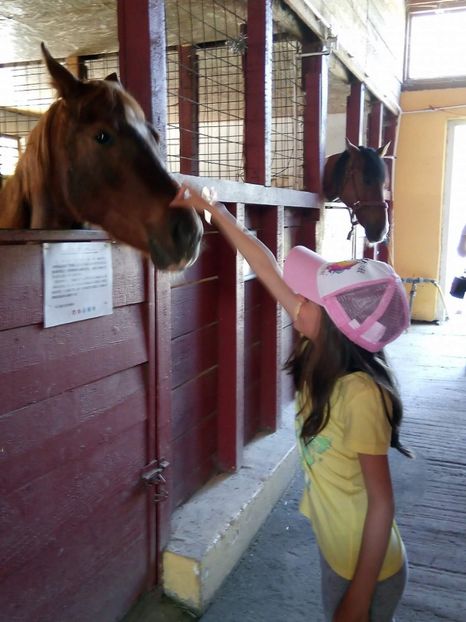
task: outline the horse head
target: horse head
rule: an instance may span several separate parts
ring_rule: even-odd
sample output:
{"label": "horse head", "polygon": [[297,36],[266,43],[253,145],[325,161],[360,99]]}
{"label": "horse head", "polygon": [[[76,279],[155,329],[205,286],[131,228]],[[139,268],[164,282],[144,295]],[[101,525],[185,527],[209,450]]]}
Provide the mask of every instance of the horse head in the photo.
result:
{"label": "horse head", "polygon": [[381,241],[385,238],[389,228],[387,211],[387,204],[384,199],[384,191],[387,169],[382,159],[385,156],[390,143],[378,149],[354,145],[346,138],[346,151],[328,157],[324,167],[323,190],[326,200],[333,200],[338,198],[350,209],[352,225],[358,222],[364,227],[366,236],[369,242],[373,243]]}
{"label": "horse head", "polygon": [[24,193],[23,202],[28,204],[29,226],[33,228],[68,228],[90,223],[100,226],[113,237],[151,255],[154,265],[160,269],[182,269],[197,259],[202,233],[201,221],[194,210],[168,207],[179,189],[178,184],[165,168],[160,151],[158,134],[145,117],[141,108],[132,96],[124,90],[115,73],[102,80],[81,81],[52,57],[46,47],[42,44],[43,55],[54,86],[58,93],[58,99],[43,116],[31,134],[25,154],[19,161],[16,174],[21,178],[21,187]]}

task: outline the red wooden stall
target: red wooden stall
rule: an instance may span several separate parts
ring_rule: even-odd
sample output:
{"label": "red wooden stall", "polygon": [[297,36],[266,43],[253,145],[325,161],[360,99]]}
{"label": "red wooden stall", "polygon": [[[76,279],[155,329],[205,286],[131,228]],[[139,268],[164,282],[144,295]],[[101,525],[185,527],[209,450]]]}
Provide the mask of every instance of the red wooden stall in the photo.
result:
{"label": "red wooden stall", "polygon": [[[8,622],[107,621],[120,619],[141,594],[158,582],[158,555],[169,538],[171,513],[216,473],[236,471],[241,465],[244,446],[260,432],[273,432],[279,423],[281,409],[292,400],[291,382],[281,369],[294,340],[290,321],[213,226],[206,224],[202,253],[196,264],[180,274],[155,273],[149,262],[132,249],[112,244],[114,283],[112,315],[47,329],[43,327],[42,243],[108,240],[103,232],[0,231],[0,479],[1,485],[0,610]],[[244,182],[199,177],[199,81],[194,72],[199,61],[191,45],[180,45],[175,51],[179,69],[179,175],[198,187],[215,186],[220,200],[282,260],[291,246],[301,243],[315,249],[324,156],[327,107],[328,65],[319,40],[309,30],[302,46],[300,85],[303,97],[302,182],[298,189],[271,186],[271,132],[273,39],[272,0],[248,0],[248,50],[244,57]],[[119,61],[121,77],[167,142],[167,55],[164,0],[118,0]],[[363,86],[355,84],[348,110],[349,129],[361,116]],[[381,141],[381,112],[374,108],[370,140]]]}

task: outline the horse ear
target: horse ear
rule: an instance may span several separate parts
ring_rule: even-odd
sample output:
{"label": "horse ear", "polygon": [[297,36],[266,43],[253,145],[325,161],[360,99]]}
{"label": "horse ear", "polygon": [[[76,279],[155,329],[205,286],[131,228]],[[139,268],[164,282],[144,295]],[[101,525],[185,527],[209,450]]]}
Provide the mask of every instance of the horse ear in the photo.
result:
{"label": "horse ear", "polygon": [[112,72],[112,73],[105,77],[105,81],[115,82],[121,85],[121,83],[116,72]]}
{"label": "horse ear", "polygon": [[346,137],[345,142],[346,140],[346,149],[351,155],[351,153],[356,154],[354,153],[359,153],[359,148],[355,145]]}
{"label": "horse ear", "polygon": [[384,158],[387,154],[389,148],[391,144],[391,141],[389,141],[383,146],[377,149],[377,154],[378,154],[380,158]]}
{"label": "horse ear", "polygon": [[76,97],[80,93],[82,82],[73,76],[68,70],[52,57],[44,43],[42,41],[41,47],[45,62],[52,79],[52,84],[57,90],[59,95],[65,99]]}

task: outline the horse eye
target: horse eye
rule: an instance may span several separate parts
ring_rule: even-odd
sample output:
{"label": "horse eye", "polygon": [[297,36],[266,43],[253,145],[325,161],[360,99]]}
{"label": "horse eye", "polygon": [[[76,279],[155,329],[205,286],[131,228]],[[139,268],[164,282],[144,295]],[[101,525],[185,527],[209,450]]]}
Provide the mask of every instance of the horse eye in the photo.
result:
{"label": "horse eye", "polygon": [[112,135],[107,132],[103,130],[100,130],[94,137],[97,143],[103,145],[108,145],[112,143],[113,139]]}

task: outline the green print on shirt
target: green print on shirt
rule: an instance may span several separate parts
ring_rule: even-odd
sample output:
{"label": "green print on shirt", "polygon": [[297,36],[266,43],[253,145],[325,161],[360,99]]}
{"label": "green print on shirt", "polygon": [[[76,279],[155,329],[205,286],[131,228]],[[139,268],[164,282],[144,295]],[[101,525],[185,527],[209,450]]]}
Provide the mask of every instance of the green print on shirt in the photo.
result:
{"label": "green print on shirt", "polygon": [[331,439],[327,437],[319,435],[319,436],[313,438],[307,445],[303,443],[302,449],[304,458],[308,466],[311,467],[317,461],[315,460],[320,460],[319,455],[324,453],[331,447],[332,443]]}

